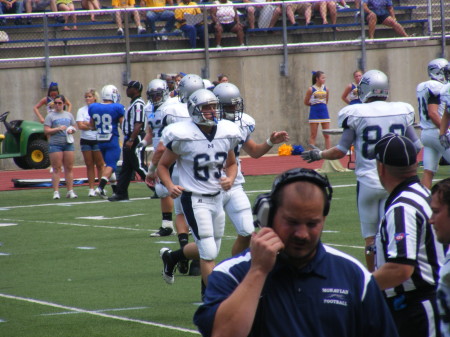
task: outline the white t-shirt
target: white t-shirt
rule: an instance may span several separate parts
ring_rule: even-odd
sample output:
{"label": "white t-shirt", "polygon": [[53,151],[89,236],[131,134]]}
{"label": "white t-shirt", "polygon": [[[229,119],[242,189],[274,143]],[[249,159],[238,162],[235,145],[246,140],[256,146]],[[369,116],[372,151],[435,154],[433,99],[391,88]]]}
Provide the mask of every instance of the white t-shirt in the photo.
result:
{"label": "white t-shirt", "polygon": [[[90,122],[91,117],[89,116],[88,111],[88,107],[87,105],[82,107],[78,110],[76,117],[76,121],[79,122]],[[81,130],[80,138],[82,139],[91,140],[96,140],[97,132],[98,131],[90,130]]]}

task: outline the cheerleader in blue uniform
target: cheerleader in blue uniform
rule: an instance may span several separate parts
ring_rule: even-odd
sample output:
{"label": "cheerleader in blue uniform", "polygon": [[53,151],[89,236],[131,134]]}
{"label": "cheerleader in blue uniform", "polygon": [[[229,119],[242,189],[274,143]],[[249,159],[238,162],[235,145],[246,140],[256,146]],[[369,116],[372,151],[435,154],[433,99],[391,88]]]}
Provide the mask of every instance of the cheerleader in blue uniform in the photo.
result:
{"label": "cheerleader in blue uniform", "polygon": [[[320,71],[315,71],[312,76],[312,86],[308,88],[306,95],[304,99],[304,104],[310,107],[309,120],[310,130],[309,145],[316,145],[316,141],[319,124],[321,124],[323,130],[330,128],[330,120],[327,105],[329,96],[329,92],[325,85],[325,80],[326,78],[324,72]],[[325,144],[326,149],[331,147],[330,135],[324,134]]]}
{"label": "cheerleader in blue uniform", "polygon": [[350,105],[354,104],[358,104],[361,103],[360,99],[359,99],[357,86],[359,83],[361,79],[363,74],[361,70],[356,70],[353,74],[354,82],[349,84],[345,89],[341,97],[341,98],[345,103]]}

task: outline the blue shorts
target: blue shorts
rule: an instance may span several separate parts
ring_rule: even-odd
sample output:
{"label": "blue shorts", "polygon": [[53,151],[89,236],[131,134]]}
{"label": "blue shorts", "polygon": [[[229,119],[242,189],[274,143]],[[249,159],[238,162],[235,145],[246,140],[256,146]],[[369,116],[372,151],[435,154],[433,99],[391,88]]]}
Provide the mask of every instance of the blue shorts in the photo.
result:
{"label": "blue shorts", "polygon": [[[385,19],[389,17],[391,15],[381,14],[377,14],[374,12],[375,13],[377,17],[377,22],[375,23],[380,24],[382,24],[385,20]],[[365,23],[368,24],[367,19],[368,13],[366,13],[365,16]]]}
{"label": "blue shorts", "polygon": [[97,140],[94,140],[80,139],[80,147],[82,152],[89,151],[100,151],[100,149]]}
{"label": "blue shorts", "polygon": [[68,151],[73,151],[75,150],[74,145],[73,143],[65,143],[67,144],[57,145],[49,145],[49,153],[61,152]]}
{"label": "blue shorts", "polygon": [[310,110],[309,119],[309,123],[319,123],[330,122],[329,114],[328,112],[327,105],[322,103],[317,104],[311,105]]}
{"label": "blue shorts", "polygon": [[107,166],[111,167],[114,172],[117,168],[117,163],[120,158],[121,153],[121,149],[119,144],[118,137],[113,137],[110,141],[106,142],[99,142],[99,147],[102,153],[106,166]]}

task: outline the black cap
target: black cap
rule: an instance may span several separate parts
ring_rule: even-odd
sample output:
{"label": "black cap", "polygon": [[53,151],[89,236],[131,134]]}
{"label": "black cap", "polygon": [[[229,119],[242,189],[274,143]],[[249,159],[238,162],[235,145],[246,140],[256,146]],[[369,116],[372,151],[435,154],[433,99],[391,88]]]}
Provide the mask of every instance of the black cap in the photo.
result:
{"label": "black cap", "polygon": [[134,88],[139,89],[137,90],[141,92],[143,89],[143,85],[138,81],[130,81],[127,86],[129,88]]}
{"label": "black cap", "polygon": [[415,147],[413,143],[409,138],[392,133],[389,133],[384,136],[376,143],[374,153],[374,158],[375,158],[382,163],[387,165],[399,167],[405,167],[410,166],[416,163],[417,156],[417,152]]}

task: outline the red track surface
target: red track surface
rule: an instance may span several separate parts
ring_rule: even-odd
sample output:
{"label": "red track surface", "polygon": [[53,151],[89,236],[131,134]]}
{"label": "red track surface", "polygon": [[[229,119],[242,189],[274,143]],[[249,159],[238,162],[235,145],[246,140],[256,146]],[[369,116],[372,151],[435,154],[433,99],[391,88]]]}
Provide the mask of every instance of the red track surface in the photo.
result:
{"label": "red track surface", "polygon": [[[300,167],[316,169],[321,167],[323,162],[321,161],[309,164],[302,160],[300,156],[264,156],[258,159],[248,158],[241,158],[242,168],[243,173],[247,176],[254,175],[261,175],[278,174],[293,167]],[[0,191],[25,189],[29,188],[15,188],[12,179],[51,179],[51,174],[48,168],[41,170],[28,170],[0,171]],[[74,167],[74,179],[86,178],[86,174],[85,167]],[[348,160],[346,156],[342,161],[343,166],[346,167]],[[61,176],[63,179],[63,174]]]}

